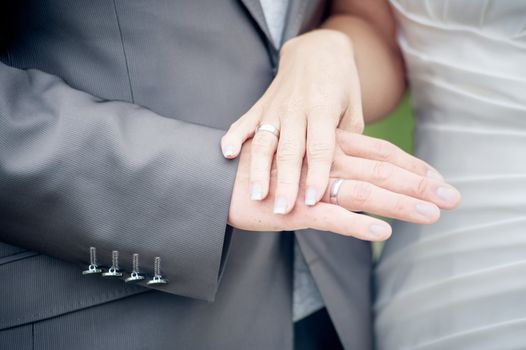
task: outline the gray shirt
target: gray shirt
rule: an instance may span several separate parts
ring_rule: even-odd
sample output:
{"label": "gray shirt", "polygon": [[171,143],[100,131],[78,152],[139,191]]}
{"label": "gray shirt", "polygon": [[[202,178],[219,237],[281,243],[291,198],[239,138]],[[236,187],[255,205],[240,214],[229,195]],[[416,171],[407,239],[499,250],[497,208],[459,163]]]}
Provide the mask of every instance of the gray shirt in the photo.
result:
{"label": "gray shirt", "polygon": [[[315,283],[297,242],[295,240],[294,253],[294,284],[293,307],[293,320],[297,321],[309,315],[323,307],[323,300]],[[267,22],[268,28],[276,47],[280,47],[282,39],[289,0],[260,0],[265,16]]]}

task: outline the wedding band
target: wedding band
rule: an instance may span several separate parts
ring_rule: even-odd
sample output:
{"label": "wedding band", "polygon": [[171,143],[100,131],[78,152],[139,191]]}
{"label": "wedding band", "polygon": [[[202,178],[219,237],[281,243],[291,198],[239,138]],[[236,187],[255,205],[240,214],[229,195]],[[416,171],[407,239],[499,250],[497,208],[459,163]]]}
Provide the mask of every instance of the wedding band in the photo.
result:
{"label": "wedding band", "polygon": [[334,204],[338,205],[338,193],[341,186],[344,181],[344,179],[340,179],[342,178],[335,180],[332,184],[330,190],[330,201],[333,205]]}
{"label": "wedding band", "polygon": [[277,128],[270,124],[259,124],[257,128],[256,127],[256,132],[263,131],[271,133],[278,138],[279,138],[279,131]]}

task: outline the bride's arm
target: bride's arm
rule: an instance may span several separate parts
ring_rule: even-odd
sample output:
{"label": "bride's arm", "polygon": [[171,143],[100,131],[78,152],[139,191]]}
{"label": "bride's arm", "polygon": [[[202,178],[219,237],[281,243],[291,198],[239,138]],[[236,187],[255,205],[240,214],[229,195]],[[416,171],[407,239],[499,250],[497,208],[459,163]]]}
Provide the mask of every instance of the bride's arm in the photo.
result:
{"label": "bride's arm", "polygon": [[[243,143],[253,135],[253,143],[250,168],[250,197],[260,202],[268,196],[271,167],[274,155],[277,163],[277,179],[275,213],[286,214],[293,209],[297,196],[302,163],[305,155],[308,167],[306,179],[305,205],[313,205],[320,201],[328,185],[331,166],[334,160],[337,128],[361,134],[365,122],[379,119],[396,106],[405,88],[402,59],[396,45],[393,20],[388,4],[380,0],[362,0],[350,1],[336,0],[332,5],[332,13],[321,27],[288,40],[283,45],[280,51],[279,64],[276,76],[261,98],[228,129],[221,142],[224,155],[228,158],[236,158]],[[268,128],[280,131],[279,135],[266,132],[254,132],[259,123]]]}
{"label": "bride's arm", "polygon": [[396,42],[396,23],[387,0],[334,0],[331,9],[331,15],[321,27],[339,31],[345,33],[351,40],[360,82],[364,115],[365,122],[370,122],[385,117],[398,103],[405,90],[404,67],[401,54]]}

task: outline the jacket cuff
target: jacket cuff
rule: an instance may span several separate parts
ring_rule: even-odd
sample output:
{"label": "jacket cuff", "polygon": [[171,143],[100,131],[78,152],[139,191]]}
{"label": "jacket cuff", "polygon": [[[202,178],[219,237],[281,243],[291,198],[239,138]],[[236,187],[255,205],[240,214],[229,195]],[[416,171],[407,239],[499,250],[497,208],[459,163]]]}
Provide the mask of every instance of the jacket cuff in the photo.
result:
{"label": "jacket cuff", "polygon": [[[126,231],[139,242],[130,241],[120,247],[119,255],[123,272],[129,274],[132,270],[132,254],[140,251],[141,269],[146,278],[138,284],[164,292],[210,301],[214,300],[228,253],[232,228],[227,225],[227,221],[233,185],[237,169],[237,160],[226,160],[221,153],[219,144],[223,131],[197,126],[202,137],[197,140],[188,140],[186,151],[177,153],[185,155],[186,161],[174,159],[172,165],[162,169],[172,169],[172,173],[163,170],[167,178],[159,178],[159,174],[148,180],[151,184],[172,182],[172,186],[163,186],[157,189],[153,186],[152,191],[157,192],[154,199],[157,203],[151,203],[143,208],[146,212],[137,217],[137,222],[127,226]],[[166,284],[148,284],[155,274],[154,265],[156,256],[161,259],[160,273]],[[111,251],[102,249],[102,263],[107,266],[111,265]],[[163,194],[155,190],[164,190]],[[130,233],[130,227],[136,232]],[[137,244],[143,239],[144,244]],[[182,168],[181,163],[187,163]]]}

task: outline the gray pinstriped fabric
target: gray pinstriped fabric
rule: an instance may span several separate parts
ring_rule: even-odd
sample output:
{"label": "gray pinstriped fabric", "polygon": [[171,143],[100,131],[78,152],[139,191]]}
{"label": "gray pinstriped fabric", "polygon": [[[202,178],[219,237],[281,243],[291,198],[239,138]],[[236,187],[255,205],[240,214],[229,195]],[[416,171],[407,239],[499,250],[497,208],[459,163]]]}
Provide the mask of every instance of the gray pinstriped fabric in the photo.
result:
{"label": "gray pinstriped fabric", "polygon": [[[219,349],[289,349],[292,345],[292,234],[253,233],[224,229],[236,163],[223,160],[218,145],[224,129],[255,102],[272,80],[272,59],[278,53],[268,42],[268,33],[259,1],[137,1],[133,0],[49,1],[23,0],[2,3],[0,85],[0,223],[0,280],[0,349],[23,348],[29,341],[34,349],[164,349],[168,348]],[[369,279],[371,254],[367,243],[310,230],[295,234],[342,340],[348,348],[368,349],[370,345]],[[79,274],[88,262],[90,246],[97,246],[99,264],[109,266],[112,249],[120,252],[121,269],[130,272],[132,253],[139,253],[143,271],[151,276],[154,256],[162,257],[162,274],[171,281],[159,291]],[[324,7],[322,2],[293,0],[284,32],[285,39],[318,24]]]}

